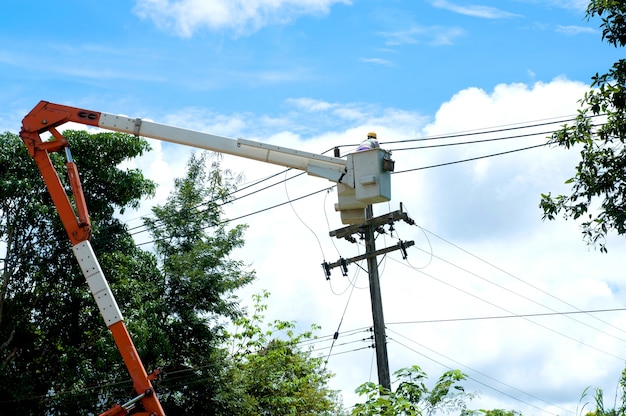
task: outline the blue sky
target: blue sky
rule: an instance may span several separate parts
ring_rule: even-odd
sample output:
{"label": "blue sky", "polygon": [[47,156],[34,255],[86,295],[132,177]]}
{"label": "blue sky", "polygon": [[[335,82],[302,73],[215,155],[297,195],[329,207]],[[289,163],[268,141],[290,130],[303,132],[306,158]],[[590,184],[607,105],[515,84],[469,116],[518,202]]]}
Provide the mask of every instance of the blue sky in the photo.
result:
{"label": "blue sky", "polygon": [[[326,0],[192,1],[142,0],[122,2],[44,2],[24,0],[7,2],[0,27],[0,131],[19,132],[21,120],[39,100],[136,117],[231,137],[240,137],[320,153],[339,145],[357,145],[369,131],[377,131],[383,147],[393,150],[397,173],[392,176],[392,202],[375,206],[376,216],[398,209],[400,201],[419,226],[398,225],[396,234],[379,237],[378,247],[395,244],[399,238],[416,242],[405,261],[397,251],[379,260],[391,371],[418,363],[434,380],[446,369],[459,368],[470,376],[468,390],[480,393],[469,407],[517,409],[525,414],[578,415],[581,394],[588,385],[613,392],[624,365],[625,311],[527,318],[528,314],[623,308],[625,290],[622,253],[626,243],[611,235],[607,255],[584,245],[576,222],[543,222],[538,206],[540,193],[568,191],[563,181],[572,176],[578,153],[544,147],[435,168],[429,166],[519,149],[545,142],[547,135],[575,113],[593,74],[605,72],[623,53],[602,42],[597,20],[584,20],[585,0],[506,0],[342,1]],[[325,282],[319,263],[362,254],[362,245],[332,240],[328,232],[342,226],[334,209],[335,190],[296,200],[333,184],[303,175],[235,202],[226,209],[228,217],[249,224],[245,247],[235,254],[257,271],[257,282],[239,294],[244,301],[265,288],[273,294],[267,317],[295,320],[303,331],[313,322],[322,326],[321,336],[341,332],[328,363],[348,407],[357,399],[353,390],[364,381],[376,381],[372,351],[357,330],[372,325],[366,274],[354,265],[346,278],[337,273]],[[160,185],[155,199],[123,217],[130,227],[138,226],[153,204],[163,202],[172,187],[172,178],[182,175],[191,149],[152,141],[153,151],[132,163]],[[223,165],[246,176],[242,187],[283,171],[278,167],[225,156]],[[390,143],[460,132],[466,135],[441,141]],[[507,315],[515,318],[468,321],[458,319]],[[331,345],[320,342],[315,347],[325,357]],[[413,149],[438,142],[450,146]],[[493,138],[503,140],[458,144]],[[279,173],[284,180],[296,174]]]}
{"label": "blue sky", "polygon": [[[275,115],[288,111],[285,100],[296,97],[311,97],[339,103],[371,103],[386,107],[397,107],[428,115],[460,89],[472,86],[489,90],[500,82],[532,82],[562,75],[586,82],[594,72],[611,64],[618,55],[601,41],[596,22],[586,22],[581,9],[585,1],[495,1],[479,3],[446,1],[327,1],[279,2],[272,8],[262,1],[256,10],[242,2],[231,3],[231,16],[220,17],[219,4],[205,12],[206,18],[186,4],[178,13],[166,2],[116,2],[109,4],[67,1],[59,4],[27,1],[12,2],[4,16],[0,38],[2,43],[1,68],[8,85],[1,98],[27,107],[41,97],[54,101],[103,100],[111,111],[165,111],[181,107],[200,106],[224,113],[254,112]],[[164,4],[162,14],[156,4]]]}

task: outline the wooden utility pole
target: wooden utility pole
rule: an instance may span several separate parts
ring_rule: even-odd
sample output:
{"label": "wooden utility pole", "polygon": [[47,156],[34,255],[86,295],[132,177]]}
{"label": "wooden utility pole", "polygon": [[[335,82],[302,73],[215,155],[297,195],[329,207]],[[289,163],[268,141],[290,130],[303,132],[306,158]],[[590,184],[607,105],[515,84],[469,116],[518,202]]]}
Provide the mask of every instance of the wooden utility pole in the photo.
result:
{"label": "wooden utility pole", "polygon": [[[379,384],[389,390],[391,389],[390,373],[389,369],[385,327],[379,278],[377,256],[374,255],[367,258],[367,259],[371,304],[373,319],[374,336],[376,351],[378,375]],[[375,238],[374,234],[375,230],[373,225],[367,223],[373,216],[372,205],[368,205],[366,209],[366,218],[365,235],[366,253],[376,253]]]}
{"label": "wooden utility pole", "polygon": [[348,264],[367,259],[374,336],[379,384],[390,390],[391,384],[386,341],[385,325],[379,279],[377,255],[401,249],[405,258],[406,256],[405,248],[414,245],[413,241],[401,242],[397,245],[376,251],[375,234],[382,225],[391,224],[395,221],[402,220],[410,224],[414,223],[407,214],[400,211],[396,211],[389,214],[373,218],[372,206],[368,205],[366,209],[366,223],[348,226],[341,229],[329,232],[331,237],[344,238],[350,241],[356,241],[351,234],[360,233],[365,240],[366,250],[365,254],[349,259],[343,259],[334,263],[322,263],[328,279],[330,275],[330,269],[340,266],[344,268],[344,275]]}

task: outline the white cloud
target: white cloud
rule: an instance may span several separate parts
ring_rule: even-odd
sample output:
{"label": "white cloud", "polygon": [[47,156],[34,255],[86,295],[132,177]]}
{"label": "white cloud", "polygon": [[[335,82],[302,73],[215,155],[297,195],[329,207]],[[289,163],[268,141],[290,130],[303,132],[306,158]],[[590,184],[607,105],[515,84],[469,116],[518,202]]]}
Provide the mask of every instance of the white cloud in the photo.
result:
{"label": "white cloud", "polygon": [[446,0],[434,0],[430,3],[435,7],[445,9],[457,13],[470,16],[482,18],[493,19],[513,18],[520,17],[520,15],[502,10],[497,8],[487,6],[475,5],[459,5]]}
{"label": "white cloud", "polygon": [[394,66],[393,62],[386,59],[380,58],[360,58],[359,60],[362,62],[385,66]]}
{"label": "white cloud", "polygon": [[[520,222],[510,220],[518,215],[520,220],[538,217],[537,208],[539,195],[537,188],[547,176],[561,175],[563,181],[569,177],[565,171],[556,171],[560,166],[552,159],[560,154],[558,150],[550,152],[537,149],[449,167],[446,171],[450,174],[435,176],[428,186],[448,191],[433,195],[438,201],[436,205],[453,206],[462,202],[466,210],[477,209],[472,222],[450,210],[440,211],[437,219],[448,235],[455,234],[464,239],[476,234],[491,235],[523,232],[518,227]],[[587,88],[584,84],[561,79],[557,79],[549,83],[538,82],[532,86],[521,84],[500,84],[490,93],[474,87],[459,92],[448,102],[443,104],[437,114],[434,122],[424,130],[430,136],[480,129],[490,126],[486,120],[494,120],[491,125],[496,131],[520,121],[520,113],[524,114],[524,120],[544,120],[551,117],[562,117],[574,115],[577,109],[577,101]],[[491,142],[469,146],[456,146],[434,159],[433,163],[442,163],[502,152],[544,143],[549,131],[557,126],[538,126],[540,127],[521,131],[526,135],[532,132],[541,133],[537,136]],[[497,132],[492,134],[479,136],[484,139],[506,137],[507,132]],[[487,193],[491,202],[485,205],[483,200],[472,195]],[[472,187],[457,179],[461,176],[472,179]],[[541,193],[552,190],[546,187]]]}
{"label": "white cloud", "polygon": [[[586,248],[575,223],[561,221],[542,223],[537,203],[541,192],[563,190],[563,181],[571,175],[577,153],[545,148],[450,166],[392,175],[392,202],[375,206],[375,216],[397,209],[402,201],[410,216],[428,231],[397,223],[395,234],[382,235],[377,241],[378,249],[398,243],[396,237],[416,242],[405,262],[396,251],[379,260],[384,312],[386,320],[391,371],[418,363],[429,375],[432,382],[447,368],[459,368],[470,375],[466,390],[482,393],[469,404],[471,408],[507,408],[534,415],[546,410],[555,414],[574,415],[581,393],[588,385],[613,390],[624,362],[618,330],[584,315],[441,322],[436,320],[564,311],[621,307],[623,290],[620,255],[626,244],[618,239],[611,239],[608,256]],[[239,220],[250,225],[245,237],[247,245],[235,254],[257,271],[258,281],[239,294],[245,302],[251,293],[266,289],[272,293],[267,317],[298,321],[299,328],[306,329],[311,322],[323,325],[321,335],[333,334],[343,318],[335,348],[327,366],[336,374],[331,387],[341,389],[348,406],[358,399],[352,390],[363,381],[376,381],[376,369],[366,332],[350,331],[371,326],[371,312],[366,273],[352,264],[347,278],[335,270],[327,282],[319,264],[324,260],[331,262],[363,253],[362,244],[333,239],[327,233],[342,226],[333,207],[337,195],[332,190]],[[496,130],[575,114],[586,85],[560,78],[546,83],[497,85],[492,91],[470,88],[460,91],[443,104],[429,124],[422,114],[391,108],[377,108],[357,103],[341,104],[306,97],[288,100],[288,120],[269,119],[259,115],[222,115],[218,123],[192,126],[200,130],[221,129],[241,132],[243,137],[316,153],[339,145],[358,142],[372,129],[382,142],[491,128]],[[536,138],[418,150],[393,151],[397,171],[506,150],[545,140],[545,134]],[[304,175],[240,200],[227,207],[227,215],[232,219],[332,186],[328,181]],[[223,166],[244,174],[249,182],[284,171],[279,167],[227,156]],[[180,176],[185,151],[172,151],[171,145],[158,149],[155,159],[171,168],[167,176]],[[328,122],[304,139],[296,127],[307,118],[311,124],[343,114],[342,127]],[[594,315],[619,328],[626,320],[623,313]],[[289,171],[278,176],[277,181],[297,174]],[[540,132],[547,127],[538,125],[531,131]],[[350,278],[356,286],[350,297]],[[197,115],[190,120],[210,120]],[[318,350],[325,358],[329,349]],[[424,323],[398,324],[417,320]],[[505,392],[506,397],[489,387]],[[154,166],[147,171],[157,173]]]}
{"label": "white cloud", "polygon": [[159,27],[165,30],[171,30],[177,35],[184,37],[189,37],[199,30],[204,28],[214,31],[228,31],[238,35],[253,32],[265,26],[272,24],[283,24],[291,21],[303,15],[326,15],[334,4],[350,4],[351,0],[258,0],[254,1],[238,0],[215,0],[211,1],[195,0],[137,0],[135,11],[140,17],[150,19]]}
{"label": "white cloud", "polygon": [[560,25],[556,27],[556,31],[563,34],[567,35],[590,34],[595,34],[596,30],[592,28],[583,26],[565,25]]}
{"label": "white cloud", "polygon": [[466,33],[463,29],[456,27],[450,27],[434,26],[426,27],[413,25],[408,28],[389,32],[381,32],[378,34],[387,39],[385,44],[391,46],[410,44],[425,43],[431,45],[452,45],[456,39]]}
{"label": "white cloud", "polygon": [[523,1],[534,3],[545,3],[549,5],[558,7],[566,9],[571,9],[581,11],[585,11],[589,3],[589,0],[525,0]]}
{"label": "white cloud", "polygon": [[558,0],[555,2],[559,4],[563,7],[567,8],[571,8],[579,10],[586,10],[587,6],[589,5],[589,1],[587,0]]}
{"label": "white cloud", "polygon": [[307,111],[323,111],[328,110],[336,106],[325,101],[308,98],[304,97],[300,98],[288,99],[286,102],[293,105],[300,109]]}

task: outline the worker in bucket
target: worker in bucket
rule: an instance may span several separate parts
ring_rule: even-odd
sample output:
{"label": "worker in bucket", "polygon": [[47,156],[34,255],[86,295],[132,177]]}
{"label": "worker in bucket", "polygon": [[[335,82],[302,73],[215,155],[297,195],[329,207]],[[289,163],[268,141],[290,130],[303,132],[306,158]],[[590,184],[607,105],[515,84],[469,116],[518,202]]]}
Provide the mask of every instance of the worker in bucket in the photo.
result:
{"label": "worker in bucket", "polygon": [[380,148],[379,143],[377,139],[377,136],[375,132],[371,132],[369,133],[368,134],[367,139],[361,143],[357,150],[358,151],[370,150],[376,148]]}

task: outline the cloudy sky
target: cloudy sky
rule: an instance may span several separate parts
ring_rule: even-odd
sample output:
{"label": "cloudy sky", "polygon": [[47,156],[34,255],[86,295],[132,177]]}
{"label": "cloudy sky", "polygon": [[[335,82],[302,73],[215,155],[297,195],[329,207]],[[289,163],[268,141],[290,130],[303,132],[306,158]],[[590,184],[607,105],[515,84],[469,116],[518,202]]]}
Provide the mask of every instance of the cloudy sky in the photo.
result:
{"label": "cloudy sky", "polygon": [[[321,154],[338,145],[344,154],[353,150],[369,131],[376,131],[383,147],[392,150],[397,172],[392,177],[392,201],[374,207],[376,216],[399,209],[401,203],[417,225],[400,224],[376,240],[378,249],[411,240],[406,259],[397,251],[378,259],[391,372],[414,364],[423,367],[433,382],[447,369],[457,368],[468,374],[467,390],[478,393],[471,408],[507,408],[538,415],[576,415],[589,399],[579,400],[586,386],[603,388],[611,404],[625,359],[624,275],[620,253],[626,248],[622,238],[610,237],[607,255],[585,245],[575,222],[543,222],[538,206],[541,193],[568,192],[563,182],[573,175],[577,152],[535,146],[573,116],[593,74],[607,70],[621,55],[602,41],[597,21],[584,19],[585,0],[423,0],[419,1],[319,0],[198,1],[140,0],[129,2],[45,2],[25,0],[7,2],[0,27],[0,131],[19,132],[22,117],[40,100],[152,120],[229,137],[251,139]],[[279,167],[227,156],[223,165],[245,176],[235,202],[226,210],[233,223],[247,223],[246,246],[235,254],[258,272],[257,282],[239,295],[245,300],[264,289],[272,293],[267,317],[296,321],[303,331],[313,323],[321,325],[320,341],[312,344],[336,374],[331,387],[341,390],[347,407],[355,402],[354,389],[364,381],[378,381],[369,330],[372,324],[366,264],[351,264],[346,277],[335,269],[327,282],[319,264],[363,254],[365,245],[331,238],[328,232],[343,227],[334,208],[337,196],[332,182],[287,171]],[[152,152],[134,163],[160,184],[157,198],[125,218],[131,228],[140,224],[139,217],[167,196],[174,177],[181,176],[191,149],[154,141]],[[340,334],[332,349],[329,339],[336,330]],[[137,233],[138,242],[149,238]]]}

